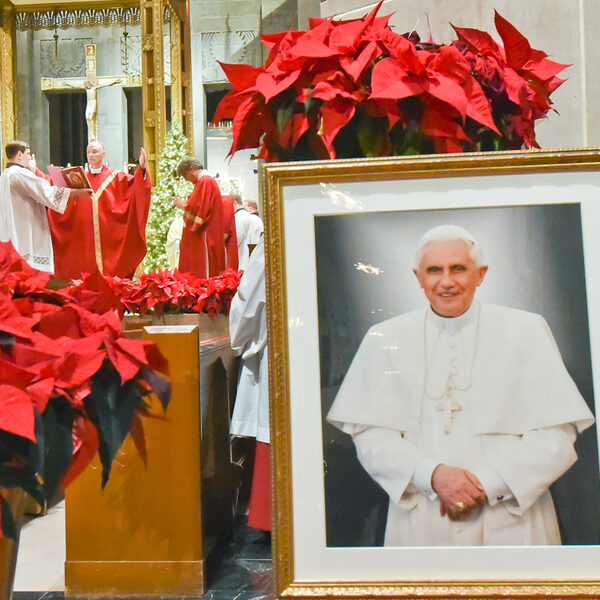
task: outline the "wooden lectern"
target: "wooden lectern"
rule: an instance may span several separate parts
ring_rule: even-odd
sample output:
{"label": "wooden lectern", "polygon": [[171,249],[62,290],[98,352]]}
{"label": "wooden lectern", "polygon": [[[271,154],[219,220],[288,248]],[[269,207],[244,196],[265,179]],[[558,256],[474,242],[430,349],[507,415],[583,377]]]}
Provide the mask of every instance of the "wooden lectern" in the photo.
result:
{"label": "wooden lectern", "polygon": [[155,342],[169,361],[172,384],[172,397],[164,420],[144,418],[147,453],[147,466],[143,462],[129,437],[114,461],[110,478],[105,489],[101,491],[99,460],[95,460],[66,491],[66,536],[65,597],[198,596],[205,592],[206,558],[218,539],[231,534],[233,502],[229,437],[230,404],[237,380],[237,360],[230,349],[228,332],[202,332],[202,325],[145,326],[143,337]]}

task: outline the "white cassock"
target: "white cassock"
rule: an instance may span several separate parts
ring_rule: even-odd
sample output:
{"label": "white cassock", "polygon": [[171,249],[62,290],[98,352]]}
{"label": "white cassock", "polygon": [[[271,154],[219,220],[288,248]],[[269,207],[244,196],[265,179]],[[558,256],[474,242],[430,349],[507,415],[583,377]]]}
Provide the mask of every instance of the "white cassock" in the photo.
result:
{"label": "white cassock", "polygon": [[250,223],[249,230],[249,244],[257,244],[264,230],[264,225],[262,220],[258,214],[249,213],[251,218],[249,222]]}
{"label": "white cassock", "polygon": [[254,242],[253,231],[253,217],[246,209],[242,208],[236,211],[234,215],[238,248],[238,270],[245,270],[250,256],[248,244],[254,244],[258,242],[257,238]]}
{"label": "white cassock", "polygon": [[184,220],[182,215],[177,215],[171,224],[167,233],[167,237],[165,245],[165,252],[167,256],[168,264],[170,269],[178,268],[180,252],[180,244],[184,226]]}
{"label": "white cassock", "polygon": [[[371,477],[386,491],[390,499],[384,544],[389,546],[518,545],[560,544],[560,534],[549,488],[577,459],[573,444],[578,432],[593,424],[593,416],[567,371],[548,326],[540,315],[475,301],[466,313],[455,318],[442,318],[429,309],[408,313],[373,326],[365,336],[326,418],[353,438],[359,460]],[[441,462],[474,472],[483,486],[489,501],[458,522],[439,515],[439,500],[430,483],[434,467]]]}
{"label": "white cassock", "polygon": [[46,212],[47,208],[63,213],[68,201],[70,189],[52,186],[45,180],[39,177],[27,168],[19,165],[9,164],[0,177],[0,241],[11,241],[15,249],[33,268],[44,271],[54,272],[54,263],[51,236]]}
{"label": "white cassock", "polygon": [[255,437],[259,442],[270,443],[269,422],[267,337],[266,318],[264,239],[261,237],[248,262],[236,294],[232,301],[229,317],[229,331],[233,350],[241,355],[242,363],[230,431],[232,435]]}

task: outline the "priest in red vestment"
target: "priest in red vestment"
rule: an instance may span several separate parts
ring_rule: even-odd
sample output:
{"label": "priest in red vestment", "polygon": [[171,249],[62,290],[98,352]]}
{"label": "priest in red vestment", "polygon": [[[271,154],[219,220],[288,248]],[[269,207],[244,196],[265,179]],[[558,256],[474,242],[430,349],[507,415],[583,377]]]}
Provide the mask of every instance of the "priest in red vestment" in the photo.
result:
{"label": "priest in red vestment", "polygon": [[103,144],[96,139],[87,146],[88,169],[86,173],[94,193],[90,201],[83,200],[69,205],[63,214],[49,214],[53,245],[56,277],[67,281],[97,268],[105,275],[131,277],[146,254],[145,228],[149,209],[152,183],[149,175],[145,169],[146,161],[145,151],[141,148],[138,167],[133,175],[110,169],[102,163],[105,153]]}
{"label": "priest in red vestment", "polygon": [[237,237],[235,221],[235,210],[232,198],[227,195],[222,195],[223,207],[223,214],[225,233],[225,235],[226,268],[238,270],[238,256]]}
{"label": "priest in red vestment", "polygon": [[201,162],[194,158],[186,158],[178,165],[178,174],[195,185],[194,189],[186,200],[176,197],[172,199],[175,206],[183,210],[184,226],[180,246],[179,270],[203,278],[220,274],[225,268],[225,230],[223,212],[223,204],[220,190],[215,179],[210,176],[203,166]]}

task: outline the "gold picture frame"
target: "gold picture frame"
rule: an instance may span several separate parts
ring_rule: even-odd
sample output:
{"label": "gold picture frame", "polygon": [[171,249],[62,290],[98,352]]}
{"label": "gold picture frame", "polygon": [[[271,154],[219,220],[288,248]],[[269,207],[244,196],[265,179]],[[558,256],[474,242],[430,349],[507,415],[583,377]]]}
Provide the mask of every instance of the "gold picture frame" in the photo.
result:
{"label": "gold picture frame", "polygon": [[[333,598],[453,598],[596,597],[600,595],[600,542],[547,547],[395,548],[327,545],[324,478],[317,277],[319,257],[315,246],[315,219],[340,215],[384,215],[399,212],[401,218],[416,211],[429,211],[429,215],[438,216],[436,211],[523,206],[570,205],[585,206],[584,256],[586,282],[599,252],[592,229],[600,215],[592,199],[600,194],[600,149],[569,149],[557,151],[528,151],[266,164],[260,167],[265,221],[271,433],[274,496],[273,511],[273,555],[276,598],[318,599]],[[600,285],[594,284],[587,292],[593,361],[600,316],[593,306],[600,305]],[[366,262],[353,265],[357,270],[372,276],[379,268]],[[431,205],[421,206],[422,198],[430,198]],[[395,209],[396,197],[404,203]]]}

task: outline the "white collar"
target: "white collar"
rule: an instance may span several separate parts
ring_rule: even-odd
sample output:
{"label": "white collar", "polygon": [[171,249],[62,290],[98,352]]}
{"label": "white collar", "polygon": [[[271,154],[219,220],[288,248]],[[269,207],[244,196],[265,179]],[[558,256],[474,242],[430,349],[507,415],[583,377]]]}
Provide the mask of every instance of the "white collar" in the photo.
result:
{"label": "white collar", "polygon": [[98,168],[91,168],[90,166],[89,171],[93,174],[98,174],[102,171],[103,165],[102,165]]}
{"label": "white collar", "polygon": [[457,317],[443,317],[434,312],[430,305],[428,309],[427,313],[427,318],[432,324],[441,329],[446,329],[452,331],[456,331],[465,327],[472,323],[477,317],[480,311],[480,304],[478,300],[474,299],[466,311]]}

